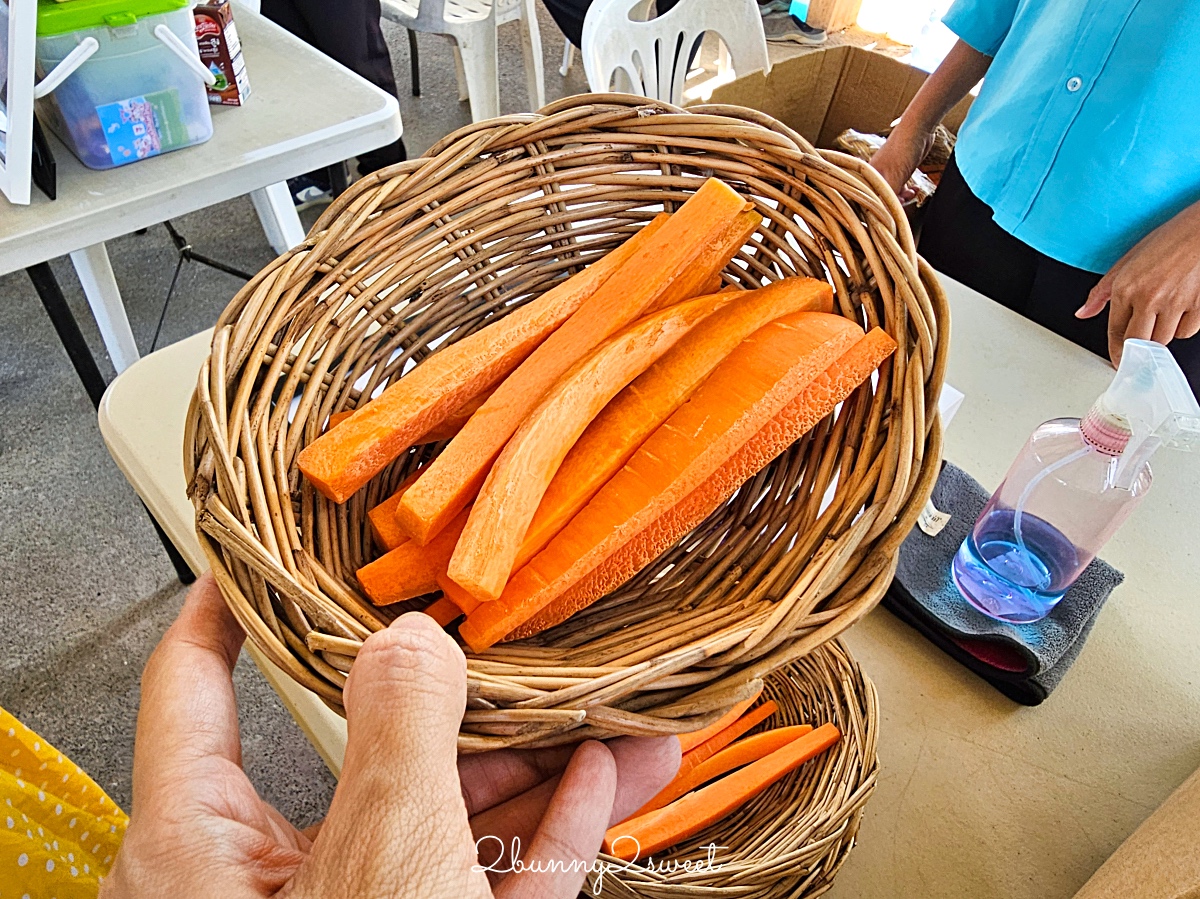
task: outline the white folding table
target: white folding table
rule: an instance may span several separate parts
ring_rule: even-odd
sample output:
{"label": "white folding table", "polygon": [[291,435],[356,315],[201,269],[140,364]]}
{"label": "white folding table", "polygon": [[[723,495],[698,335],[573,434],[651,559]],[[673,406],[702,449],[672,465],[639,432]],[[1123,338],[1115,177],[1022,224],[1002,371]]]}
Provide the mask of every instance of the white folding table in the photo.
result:
{"label": "white folding table", "polygon": [[[1155,461],[1157,482],[1143,505],[1102,553],[1128,576],[1103,610],[1078,661],[1049,699],[1037,709],[1016,706],[880,609],[850,630],[845,640],[879,688],[881,776],[853,851],[829,894],[836,899],[1060,899],[1071,896],[1134,828],[1200,765],[1200,549],[1200,483],[1193,458],[1163,451]],[[1113,374],[1105,362],[951,281],[944,280],[953,315],[948,379],[967,396],[947,434],[946,455],[993,489],[1032,429],[1046,418],[1083,414]],[[100,410],[100,426],[111,453],[134,487],[194,565],[202,565],[180,459],[185,412],[210,336],[201,334],[147,356],[113,383]],[[336,775],[345,745],[345,723],[283,673],[256,659]]]}

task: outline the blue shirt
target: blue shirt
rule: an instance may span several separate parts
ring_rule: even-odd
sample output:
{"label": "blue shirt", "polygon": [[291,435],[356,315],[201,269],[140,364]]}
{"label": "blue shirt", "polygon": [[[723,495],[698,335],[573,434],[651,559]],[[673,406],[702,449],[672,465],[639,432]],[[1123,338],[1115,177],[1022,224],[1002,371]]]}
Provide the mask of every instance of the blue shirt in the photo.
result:
{"label": "blue shirt", "polygon": [[1200,198],[1200,3],[1195,0],[957,0],[944,18],[945,24],[974,49],[994,58],[960,133],[955,156],[965,181],[979,198],[993,208],[995,223],[1035,249],[1066,264],[1103,273],[1143,236]]}

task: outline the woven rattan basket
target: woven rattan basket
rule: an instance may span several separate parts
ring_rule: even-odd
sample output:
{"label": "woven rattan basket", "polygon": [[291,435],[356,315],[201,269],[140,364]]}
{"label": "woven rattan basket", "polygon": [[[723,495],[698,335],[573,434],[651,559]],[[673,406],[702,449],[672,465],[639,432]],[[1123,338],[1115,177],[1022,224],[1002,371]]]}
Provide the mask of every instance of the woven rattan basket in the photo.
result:
{"label": "woven rattan basket", "polygon": [[799,724],[835,723],[844,734],[838,744],[760,794],[732,815],[692,837],[679,847],[633,865],[602,855],[582,894],[612,899],[775,899],[779,897],[815,897],[826,891],[853,846],[864,807],[876,784],[878,708],[875,688],[843,646],[835,639],[766,678],[764,694],[780,707],[763,728]]}
{"label": "woven rattan basket", "polygon": [[662,209],[674,209],[709,176],[719,176],[756,204],[764,224],[725,271],[725,280],[753,287],[797,272],[831,281],[842,314],[888,331],[900,345],[894,357],[832,415],[750,481],[699,527],[624,586],[554,630],[468,658],[469,703],[459,742],[463,751],[575,741],[586,737],[681,732],[702,726],[757,688],[764,676],[803,657],[842,632],[877,604],[893,574],[896,549],[931,491],[940,458],[940,432],[935,413],[946,354],[946,303],[932,272],[919,261],[902,210],[877,174],[857,159],[822,151],[766,115],[735,107],[676,108],[626,95],[584,95],[550,105],[541,114],[506,117],[469,126],[445,138],[424,156],[360,180],[322,216],[305,243],[273,262],[242,289],[220,318],[190,411],[184,453],[201,544],[233,613],[266,656],[340,712],[342,685],[364,638],[420,602],[378,611],[359,592],[353,572],[374,556],[365,513],[440,446],[415,447],[341,507],[324,500],[296,471],[296,452],[319,434],[330,413],[353,408],[439,347],[483,327],[614,247]]}

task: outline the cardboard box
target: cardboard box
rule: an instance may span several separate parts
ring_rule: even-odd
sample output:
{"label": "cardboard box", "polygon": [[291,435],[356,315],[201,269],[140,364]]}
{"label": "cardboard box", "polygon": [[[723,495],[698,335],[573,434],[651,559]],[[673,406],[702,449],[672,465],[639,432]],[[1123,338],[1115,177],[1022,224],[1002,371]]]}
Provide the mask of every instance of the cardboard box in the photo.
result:
{"label": "cardboard box", "polygon": [[[745,106],[767,113],[795,130],[820,148],[832,148],[837,135],[848,128],[867,133],[888,133],[892,121],[900,116],[927,76],[925,72],[879,53],[845,45],[813,50],[776,63],[768,76],[759,70],[714,89],[710,102]],[[943,123],[955,133],[965,117],[972,98],[968,96],[953,109]]]}
{"label": "cardboard box", "polygon": [[201,61],[217,78],[217,84],[207,88],[209,105],[239,106],[244,104],[250,93],[250,85],[246,74],[244,59],[229,0],[215,0],[194,7],[195,32]]}
{"label": "cardboard box", "polygon": [[861,8],[863,0],[811,0],[806,22],[815,27],[822,28],[831,33],[838,31],[855,24]]}

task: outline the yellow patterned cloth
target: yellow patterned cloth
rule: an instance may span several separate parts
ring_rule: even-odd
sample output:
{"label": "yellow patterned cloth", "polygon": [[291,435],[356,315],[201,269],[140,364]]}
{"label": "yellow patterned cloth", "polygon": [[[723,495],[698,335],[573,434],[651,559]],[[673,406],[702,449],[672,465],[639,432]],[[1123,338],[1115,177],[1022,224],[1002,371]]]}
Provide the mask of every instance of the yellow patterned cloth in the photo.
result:
{"label": "yellow patterned cloth", "polygon": [[86,773],[0,707],[0,899],[94,899],[104,875],[108,873],[127,826],[128,818]]}

